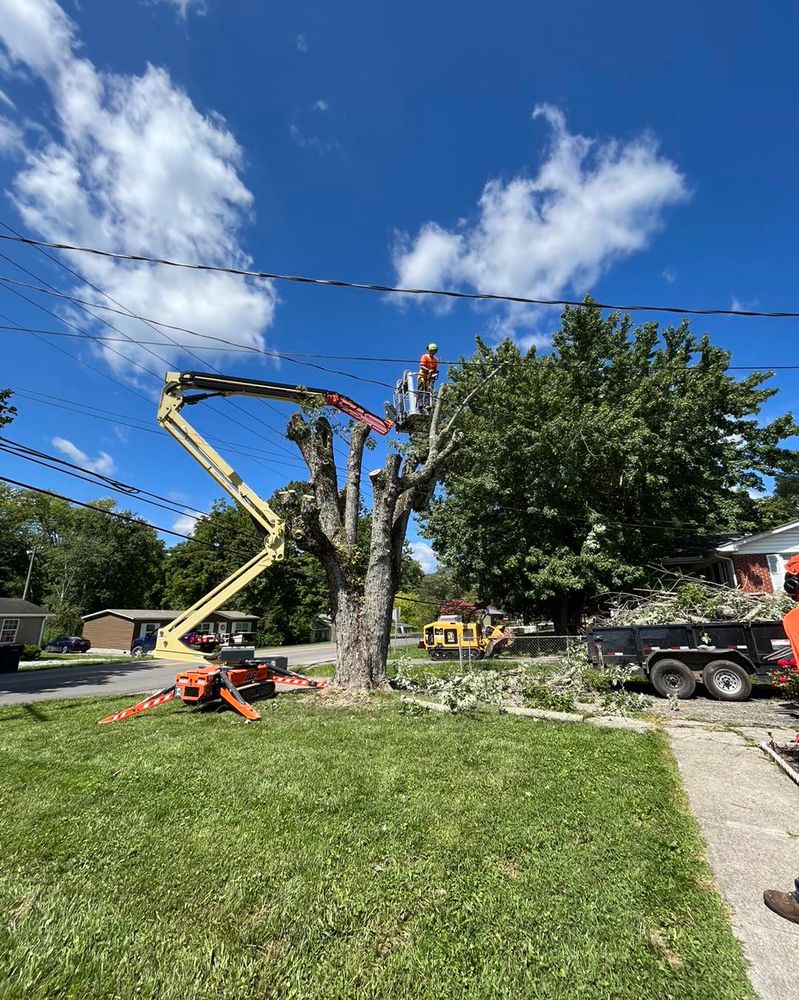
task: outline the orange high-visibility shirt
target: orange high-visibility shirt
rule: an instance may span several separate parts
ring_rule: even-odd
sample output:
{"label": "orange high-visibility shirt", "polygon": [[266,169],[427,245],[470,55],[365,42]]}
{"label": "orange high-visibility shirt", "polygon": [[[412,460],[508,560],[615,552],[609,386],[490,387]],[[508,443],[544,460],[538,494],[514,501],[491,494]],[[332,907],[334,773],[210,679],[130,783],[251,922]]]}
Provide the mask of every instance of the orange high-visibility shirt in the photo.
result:
{"label": "orange high-visibility shirt", "polygon": [[793,655],[799,664],[799,604],[785,615],[782,620],[783,627],[790,642]]}
{"label": "orange high-visibility shirt", "polygon": [[422,357],[420,363],[420,369],[424,372],[437,372],[439,363],[437,358],[429,353],[425,353]]}

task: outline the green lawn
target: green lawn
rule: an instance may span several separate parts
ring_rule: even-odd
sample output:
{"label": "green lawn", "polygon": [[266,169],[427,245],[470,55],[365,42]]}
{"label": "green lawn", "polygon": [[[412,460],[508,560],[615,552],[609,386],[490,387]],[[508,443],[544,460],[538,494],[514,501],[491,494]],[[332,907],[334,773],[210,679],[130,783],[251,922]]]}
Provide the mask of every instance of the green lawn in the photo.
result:
{"label": "green lawn", "polygon": [[547,724],[485,714],[473,718],[404,714],[394,696],[376,697],[360,708],[328,707],[305,694],[263,704],[263,722],[248,726],[231,713],[202,713],[171,704],[123,724],[97,727],[96,719],[130,700],[50,702],[0,709],[0,998],[205,999],[447,998],[733,1000],[753,997],[722,903],[713,892],[694,823],[686,812],[674,765],[663,737]]}

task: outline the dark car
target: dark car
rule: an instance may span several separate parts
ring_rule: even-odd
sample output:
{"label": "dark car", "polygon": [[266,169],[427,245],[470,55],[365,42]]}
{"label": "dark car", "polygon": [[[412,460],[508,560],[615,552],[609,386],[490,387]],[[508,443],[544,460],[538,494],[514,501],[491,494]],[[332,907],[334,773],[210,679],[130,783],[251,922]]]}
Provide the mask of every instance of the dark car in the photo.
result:
{"label": "dark car", "polygon": [[[213,649],[219,644],[216,635],[191,631],[181,636],[181,641],[193,648],[208,651]],[[156,643],[156,633],[146,636],[140,636],[134,639],[131,648],[131,656],[140,657],[149,654],[154,650]]]}
{"label": "dark car", "polygon": [[54,653],[58,652],[65,653],[71,652],[86,653],[91,649],[91,644],[88,640],[78,636],[59,636],[47,643],[44,651]]}

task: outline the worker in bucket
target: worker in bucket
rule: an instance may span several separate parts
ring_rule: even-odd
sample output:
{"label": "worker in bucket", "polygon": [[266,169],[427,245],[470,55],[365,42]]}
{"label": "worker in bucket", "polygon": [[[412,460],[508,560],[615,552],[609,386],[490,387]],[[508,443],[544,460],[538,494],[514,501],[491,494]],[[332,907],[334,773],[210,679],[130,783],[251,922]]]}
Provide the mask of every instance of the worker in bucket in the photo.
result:
{"label": "worker in bucket", "polygon": [[438,368],[439,362],[437,356],[438,348],[435,343],[428,343],[426,352],[422,356],[420,362],[420,368],[418,374],[418,390],[421,392],[433,392],[438,375]]}
{"label": "worker in bucket", "polygon": [[[763,896],[765,905],[775,913],[787,920],[799,924],[799,876],[794,881],[794,891],[784,892],[772,889],[765,890]],[[783,627],[790,642],[794,660],[799,664],[799,603],[783,617]],[[799,555],[794,555],[787,562],[785,566],[784,590],[793,601],[799,602]]]}

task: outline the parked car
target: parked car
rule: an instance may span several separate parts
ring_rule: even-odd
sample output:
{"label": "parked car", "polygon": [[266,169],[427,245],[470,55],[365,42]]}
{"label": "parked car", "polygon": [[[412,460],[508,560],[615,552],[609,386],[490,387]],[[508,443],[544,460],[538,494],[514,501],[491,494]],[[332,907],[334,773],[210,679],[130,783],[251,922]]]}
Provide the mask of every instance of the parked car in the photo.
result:
{"label": "parked car", "polygon": [[[187,645],[200,651],[208,651],[215,648],[220,641],[214,634],[191,631],[181,636],[181,641]],[[157,634],[152,634],[145,636],[140,636],[134,639],[131,646],[131,656],[140,657],[150,653],[155,649]]]}
{"label": "parked car", "polygon": [[88,640],[78,636],[59,636],[47,643],[45,647],[45,652],[54,653],[66,653],[70,652],[85,653],[91,649],[91,644]]}

